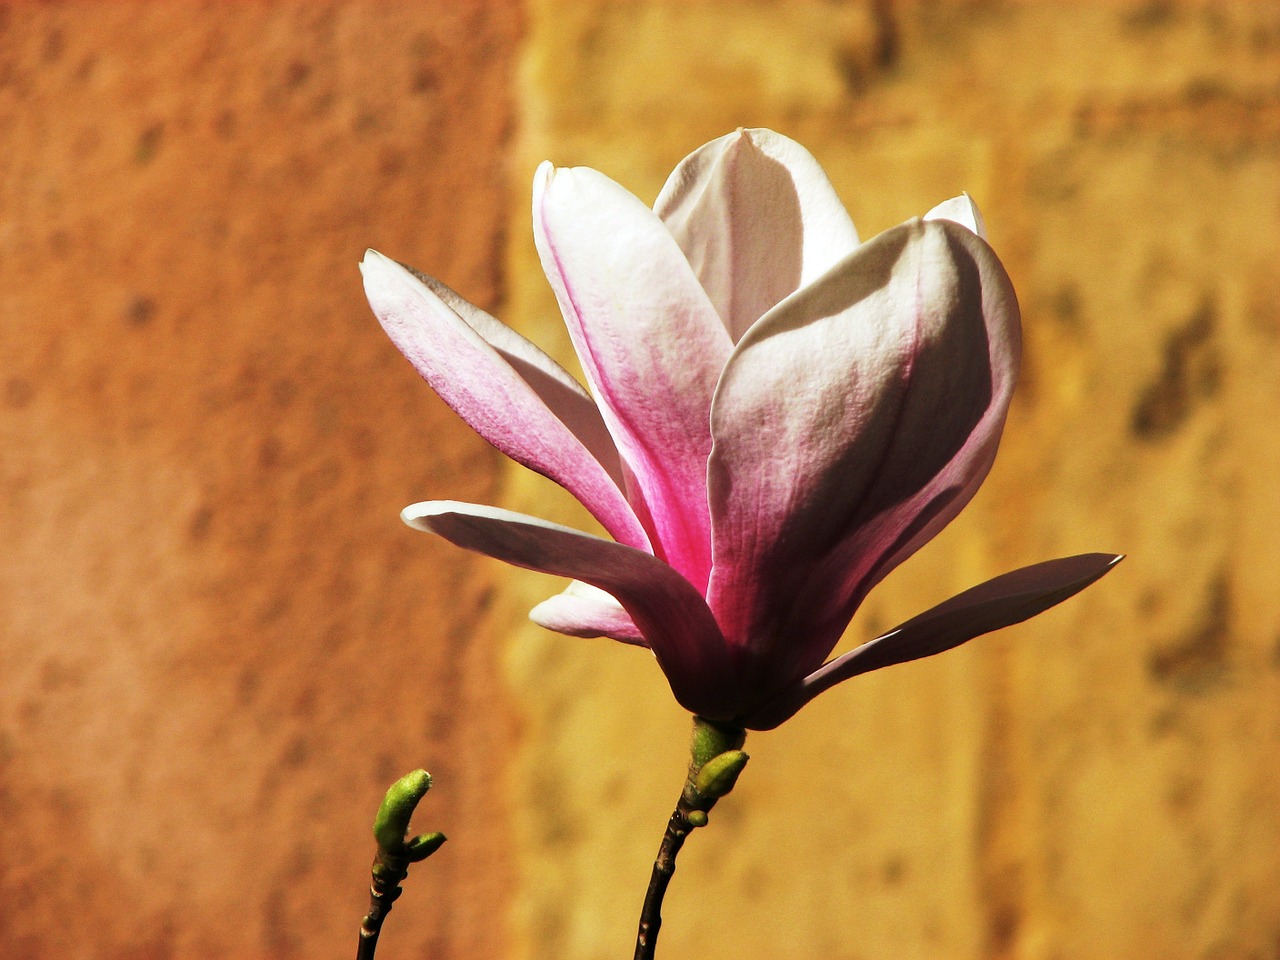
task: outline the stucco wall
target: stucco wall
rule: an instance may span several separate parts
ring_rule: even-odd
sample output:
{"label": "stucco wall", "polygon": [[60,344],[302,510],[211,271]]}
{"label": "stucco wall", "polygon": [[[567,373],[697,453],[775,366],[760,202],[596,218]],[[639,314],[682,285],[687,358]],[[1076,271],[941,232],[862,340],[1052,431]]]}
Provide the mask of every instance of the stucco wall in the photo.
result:
{"label": "stucco wall", "polygon": [[[859,679],[822,696],[780,730],[748,738],[753,760],[736,791],[689,842],[672,887],[660,953],[703,957],[1125,960],[1277,957],[1280,928],[1280,684],[1280,442],[1280,12],[1273,3],[765,3],[544,0],[532,3],[521,90],[523,172],[510,192],[522,226],[511,233],[514,315],[539,337],[565,345],[527,239],[527,176],[539,159],[598,167],[649,201],[686,151],[739,125],[770,125],[802,141],[820,158],[866,237],[965,189],[976,198],[1024,305],[1025,371],[1000,457],[985,489],[955,526],[878,589],[853,624],[845,644],[865,639],[967,585],[1039,559],[1093,549],[1131,554],[1109,578],[1053,613],[945,656]],[[563,960],[624,955],[661,825],[678,789],[686,726],[653,666],[637,651],[551,637],[527,627],[509,663],[529,724],[520,767],[538,789],[519,809],[523,956]],[[546,512],[546,485],[527,477],[512,492],[518,505]],[[539,600],[552,584],[529,582],[523,601]]]}
{"label": "stucco wall", "polygon": [[867,237],[965,189],[977,199],[1022,300],[1026,346],[1021,387],[992,478],[955,525],[878,589],[850,629],[845,648],[988,575],[1085,549],[1128,552],[1117,572],[1055,612],[942,657],[863,678],[826,694],[778,731],[751,736],[749,770],[680,857],[659,955],[811,960],[1273,960],[1280,955],[1280,424],[1280,14],[1274,4],[1235,2],[912,3],[889,0],[523,0],[192,5],[157,1],[0,6],[0,805],[0,957],[279,958],[349,954],[363,902],[370,815],[388,781],[420,763],[438,775],[422,821],[452,840],[411,878],[379,956],[591,959],[629,955],[643,884],[683,772],[687,721],[642,650],[547,635],[524,617],[557,583],[483,562],[399,524],[396,511],[424,497],[496,502],[574,523],[590,523],[565,494],[497,457],[434,398],[382,336],[362,299],[355,264],[368,245],[434,273],[568,360],[568,343],[532,250],[528,184],[537,161],[596,166],[651,202],[671,166],[694,147],[739,125],[772,125],[815,152]]}
{"label": "stucco wall", "polygon": [[493,497],[499,461],[426,388],[380,332],[362,296],[357,263],[367,245],[425,263],[483,304],[500,299],[510,78],[520,18],[515,3],[63,3],[0,8],[0,643],[0,956],[16,958],[308,957],[351,954],[367,895],[371,817],[388,782],[420,764],[439,777],[424,819],[452,835],[450,852],[414,877],[416,903],[397,912],[386,956],[501,956],[508,877],[501,806],[485,762],[509,736],[488,633],[475,629],[493,585],[470,560],[401,526],[398,509],[435,491]]}

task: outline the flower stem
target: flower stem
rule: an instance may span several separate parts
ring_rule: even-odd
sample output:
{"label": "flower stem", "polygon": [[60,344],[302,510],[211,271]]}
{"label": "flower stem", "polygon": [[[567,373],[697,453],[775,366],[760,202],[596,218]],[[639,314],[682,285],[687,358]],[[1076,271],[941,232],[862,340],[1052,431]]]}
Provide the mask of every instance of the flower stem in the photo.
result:
{"label": "flower stem", "polygon": [[745,731],[738,727],[716,724],[694,716],[690,766],[684,788],[666,827],[653,868],[640,917],[634,960],[654,960],[658,935],[662,924],[661,909],[668,886],[675,871],[675,860],[691,830],[707,825],[707,814],[719,799],[731,791],[748,758],[740,749],[745,740]]}
{"label": "flower stem", "polygon": [[635,960],[652,960],[655,954],[656,944],[662,922],[661,909],[667,888],[675,870],[675,860],[692,826],[688,823],[686,803],[682,795],[667,824],[654,865],[642,909],[636,943]]}
{"label": "flower stem", "polygon": [[359,933],[357,960],[374,960],[378,940],[384,920],[402,891],[400,886],[407,874],[409,864],[407,858],[391,855],[380,850],[374,861],[370,891],[370,905],[368,914],[363,919]]}

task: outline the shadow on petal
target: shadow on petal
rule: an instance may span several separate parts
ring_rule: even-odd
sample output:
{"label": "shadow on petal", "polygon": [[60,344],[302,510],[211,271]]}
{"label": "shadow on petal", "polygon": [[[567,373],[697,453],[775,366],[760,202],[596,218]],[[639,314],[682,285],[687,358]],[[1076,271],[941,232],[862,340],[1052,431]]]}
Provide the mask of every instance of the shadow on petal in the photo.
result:
{"label": "shadow on petal", "polygon": [[841,681],[877,669],[942,653],[978,636],[1027,620],[1076,594],[1109,572],[1124,555],[1092,553],[1043,562],[999,576],[950,599],[828,663],[743,723],[750,729],[771,729],[790,717],[813,697]]}

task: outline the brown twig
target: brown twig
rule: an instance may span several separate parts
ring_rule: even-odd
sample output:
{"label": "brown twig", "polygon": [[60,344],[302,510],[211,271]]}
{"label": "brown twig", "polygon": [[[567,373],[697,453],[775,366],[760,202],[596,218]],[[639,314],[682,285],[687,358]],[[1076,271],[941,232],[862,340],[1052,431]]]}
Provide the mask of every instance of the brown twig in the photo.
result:
{"label": "brown twig", "polygon": [[661,909],[667,888],[674,873],[676,858],[693,826],[688,822],[687,815],[691,810],[683,794],[667,824],[653,868],[641,913],[636,945],[635,960],[652,960],[655,954],[656,944],[662,922]]}
{"label": "brown twig", "polygon": [[661,910],[666,891],[675,871],[676,858],[690,831],[708,824],[707,814],[719,799],[731,791],[748,758],[741,750],[746,732],[738,727],[715,724],[695,716],[691,749],[691,760],[684,789],[668,821],[653,868],[640,916],[634,960],[653,960],[662,923]]}
{"label": "brown twig", "polygon": [[372,863],[369,912],[363,919],[359,933],[357,960],[374,960],[378,940],[384,920],[391,910],[394,902],[402,893],[401,884],[407,875],[409,864],[409,858],[379,851]]}

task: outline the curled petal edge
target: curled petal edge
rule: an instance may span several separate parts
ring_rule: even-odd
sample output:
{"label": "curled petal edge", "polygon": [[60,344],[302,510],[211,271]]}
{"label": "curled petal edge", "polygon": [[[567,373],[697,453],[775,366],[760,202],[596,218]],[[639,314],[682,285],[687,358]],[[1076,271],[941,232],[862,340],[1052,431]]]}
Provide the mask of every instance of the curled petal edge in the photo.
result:
{"label": "curled petal edge", "polygon": [[541,519],[493,507],[449,501],[432,501],[411,505],[401,512],[402,520],[411,527],[436,534],[459,546],[523,568],[584,581],[614,596],[646,638],[680,705],[710,720],[730,720],[737,711],[739,700],[734,670],[723,635],[699,592],[672,567],[650,554]]}
{"label": "curled petal edge", "polygon": [[938,654],[979,636],[1026,620],[1073,596],[1105,575],[1123,559],[1123,555],[1091,553],[1042,562],[1007,573],[963,592],[821,667],[744,722],[747,729],[770,730],[788,719],[816,695],[849,678],[881,668]]}

